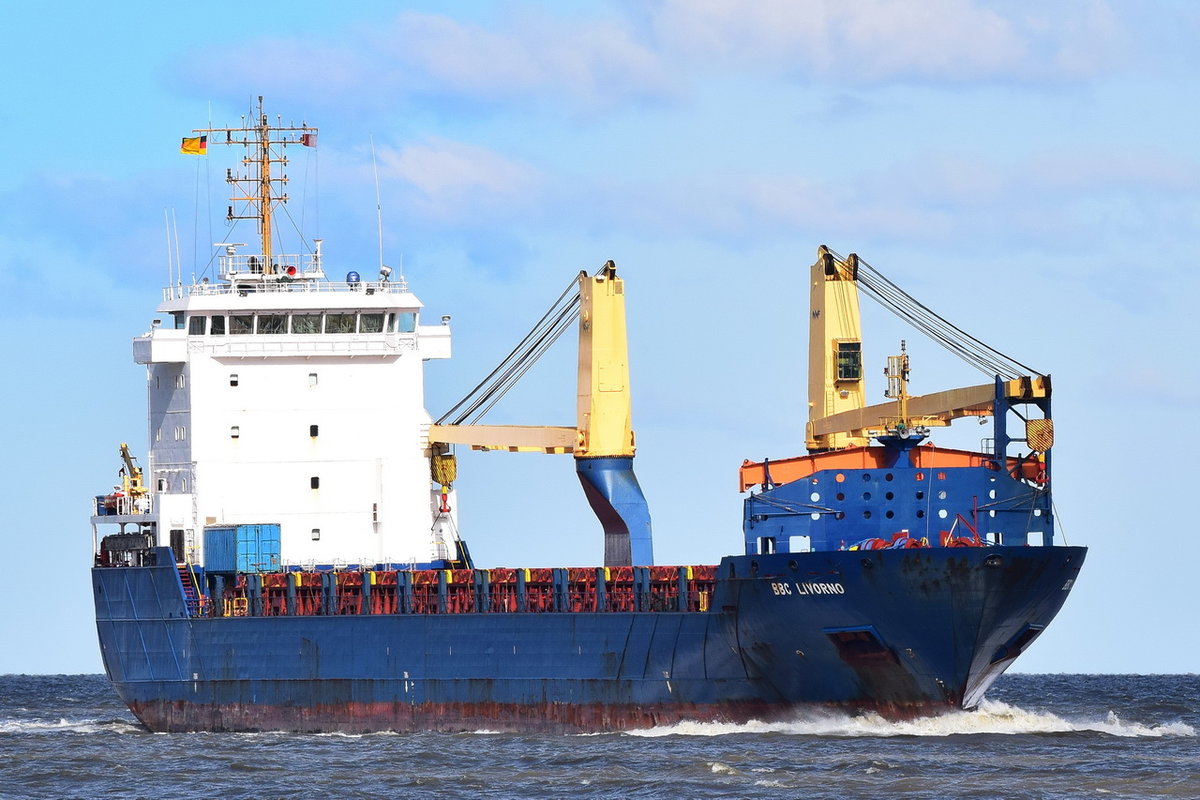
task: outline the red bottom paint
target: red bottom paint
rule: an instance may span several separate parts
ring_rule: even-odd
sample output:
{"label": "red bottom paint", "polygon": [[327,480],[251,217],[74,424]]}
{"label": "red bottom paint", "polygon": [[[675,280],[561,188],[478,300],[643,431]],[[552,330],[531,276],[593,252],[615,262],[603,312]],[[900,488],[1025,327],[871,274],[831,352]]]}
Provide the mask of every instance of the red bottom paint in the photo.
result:
{"label": "red bottom paint", "polygon": [[445,732],[486,731],[556,733],[561,734],[610,732],[645,729],[685,722],[745,723],[754,720],[767,722],[793,720],[809,715],[834,712],[849,713],[871,711],[893,721],[946,713],[960,708],[953,704],[880,705],[875,704],[803,705],[744,702],[709,705],[685,704],[637,705],[563,704],[523,705],[494,703],[478,704],[457,704],[349,703],[308,708],[237,704],[214,707],[182,702],[154,701],[129,703],[132,711],[146,727],[155,732],[220,731],[344,732],[349,733],[439,731]]}

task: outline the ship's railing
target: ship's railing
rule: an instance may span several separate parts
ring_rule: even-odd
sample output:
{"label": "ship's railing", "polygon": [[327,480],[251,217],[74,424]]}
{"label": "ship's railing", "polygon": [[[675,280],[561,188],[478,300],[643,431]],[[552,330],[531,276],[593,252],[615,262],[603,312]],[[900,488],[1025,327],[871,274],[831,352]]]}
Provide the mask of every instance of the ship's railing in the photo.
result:
{"label": "ship's railing", "polygon": [[322,257],[318,254],[274,254],[270,260],[270,273],[266,268],[267,260],[256,254],[239,254],[235,253],[218,256],[218,263],[220,274],[228,276],[236,274],[257,275],[270,274],[297,277],[306,273],[316,276],[322,273]]}
{"label": "ship's railing", "polygon": [[129,516],[134,515],[141,516],[150,514],[153,510],[152,497],[147,494],[136,498],[122,494],[115,493],[110,495],[95,496],[92,505],[92,517],[115,516]]}
{"label": "ship's railing", "polygon": [[715,584],[716,565],[692,566],[445,570],[407,570],[286,572],[229,576],[209,576],[209,588],[220,602],[206,604],[210,616],[277,616],[414,615],[494,613],[701,612],[709,611]]}
{"label": "ship's railing", "polygon": [[265,279],[241,280],[235,277],[233,282],[205,282],[168,286],[163,289],[163,299],[168,301],[181,299],[191,296],[247,295],[254,294],[359,292],[365,295],[409,293],[407,283],[403,278],[386,281],[369,281],[345,282],[305,279],[302,273],[296,278],[287,280],[281,279],[276,280],[269,276]]}

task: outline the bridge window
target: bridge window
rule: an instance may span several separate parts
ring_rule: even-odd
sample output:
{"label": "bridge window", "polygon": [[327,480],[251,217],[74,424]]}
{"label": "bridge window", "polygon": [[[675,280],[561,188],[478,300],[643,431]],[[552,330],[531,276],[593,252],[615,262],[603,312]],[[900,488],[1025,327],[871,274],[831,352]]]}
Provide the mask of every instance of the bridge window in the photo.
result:
{"label": "bridge window", "polygon": [[319,334],[321,331],[321,323],[322,319],[321,314],[294,314],[292,317],[292,334]]}
{"label": "bridge window", "polygon": [[207,316],[193,316],[189,318],[189,335],[204,335],[206,331]]}
{"label": "bridge window", "polygon": [[211,319],[210,333],[213,335],[224,335],[226,332],[226,328],[225,323],[226,319],[224,315],[214,315]]}
{"label": "bridge window", "polygon": [[850,342],[837,342],[837,380],[860,380],[862,376],[862,364],[861,343],[856,341]]}
{"label": "bridge window", "polygon": [[282,334],[286,332],[287,316],[280,314],[275,314],[267,315],[263,314],[258,316],[258,325],[257,332],[260,334]]}
{"label": "bridge window", "polygon": [[325,332],[329,334],[343,334],[355,332],[355,314],[351,313],[347,314],[343,313],[339,314],[332,313],[326,315],[325,326]]}
{"label": "bridge window", "polygon": [[230,323],[230,334],[237,335],[244,335],[253,333],[253,328],[254,320],[253,315],[231,315],[229,319]]}
{"label": "bridge window", "polygon": [[374,314],[367,314],[365,313],[360,315],[359,328],[359,333],[379,333],[383,331],[383,320],[384,316],[382,313]]}
{"label": "bridge window", "polygon": [[417,317],[416,312],[401,312],[399,315],[399,331],[403,333],[410,333],[415,332]]}

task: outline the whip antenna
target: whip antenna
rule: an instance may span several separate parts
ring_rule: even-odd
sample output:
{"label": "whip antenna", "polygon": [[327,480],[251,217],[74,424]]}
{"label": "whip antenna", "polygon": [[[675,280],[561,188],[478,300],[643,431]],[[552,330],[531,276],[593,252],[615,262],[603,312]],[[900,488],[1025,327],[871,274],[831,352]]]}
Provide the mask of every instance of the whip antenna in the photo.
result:
{"label": "whip antenna", "polygon": [[377,228],[379,259],[379,266],[381,273],[384,269],[383,239],[382,232],[382,220],[381,201],[380,182],[374,142],[372,133],[370,139],[377,205],[376,204],[377,216]]}

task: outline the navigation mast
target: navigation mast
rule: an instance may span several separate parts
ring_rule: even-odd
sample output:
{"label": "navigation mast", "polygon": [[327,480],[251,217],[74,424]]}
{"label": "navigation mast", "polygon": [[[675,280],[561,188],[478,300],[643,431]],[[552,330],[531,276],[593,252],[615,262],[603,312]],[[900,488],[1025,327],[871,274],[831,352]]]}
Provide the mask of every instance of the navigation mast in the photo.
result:
{"label": "navigation mast", "polygon": [[213,139],[216,144],[243,145],[247,151],[241,162],[249,171],[245,174],[236,174],[228,168],[225,181],[235,188],[231,201],[248,203],[253,213],[237,214],[233,205],[228,206],[227,220],[257,219],[261,240],[262,272],[267,275],[274,274],[277,268],[274,257],[272,221],[275,204],[288,202],[286,187],[289,178],[283,172],[277,177],[272,176],[272,164],[288,165],[288,157],[282,151],[289,145],[316,146],[317,128],[308,126],[302,121],[301,126],[272,126],[263,110],[263,97],[259,95],[255,123],[247,126],[192,129],[197,134],[225,134],[224,141]]}

